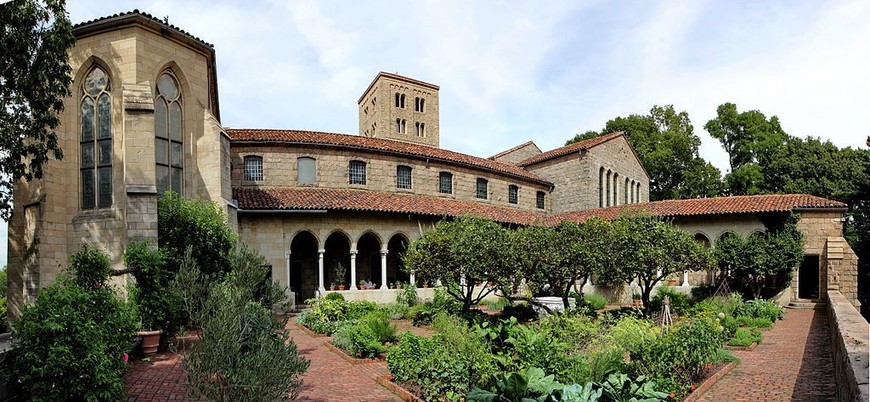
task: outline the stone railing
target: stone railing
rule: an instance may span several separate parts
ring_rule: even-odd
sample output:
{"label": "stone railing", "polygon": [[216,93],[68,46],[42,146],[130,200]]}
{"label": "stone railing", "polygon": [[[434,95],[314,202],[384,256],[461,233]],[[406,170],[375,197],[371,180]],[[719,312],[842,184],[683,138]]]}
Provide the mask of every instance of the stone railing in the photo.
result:
{"label": "stone railing", "polygon": [[870,325],[844,295],[837,290],[828,290],[828,317],[834,354],[835,371],[839,397],[840,401],[870,401],[870,391],[868,381],[870,374],[870,338]]}

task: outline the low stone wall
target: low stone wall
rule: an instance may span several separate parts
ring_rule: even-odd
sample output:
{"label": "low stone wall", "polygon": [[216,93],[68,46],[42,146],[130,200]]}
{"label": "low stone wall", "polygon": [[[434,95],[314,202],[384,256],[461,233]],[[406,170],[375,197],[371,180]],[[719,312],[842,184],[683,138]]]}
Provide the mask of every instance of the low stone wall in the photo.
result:
{"label": "low stone wall", "polygon": [[870,401],[870,385],[867,380],[870,375],[870,334],[870,325],[844,295],[837,290],[828,290],[828,319],[831,332],[831,340],[833,345],[835,369],[838,391],[839,401]]}

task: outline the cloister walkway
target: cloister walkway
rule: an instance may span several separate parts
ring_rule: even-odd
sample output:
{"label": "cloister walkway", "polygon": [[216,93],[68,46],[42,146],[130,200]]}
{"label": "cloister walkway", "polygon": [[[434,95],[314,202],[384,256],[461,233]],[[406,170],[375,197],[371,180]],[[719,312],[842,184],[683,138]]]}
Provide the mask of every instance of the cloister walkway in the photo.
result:
{"label": "cloister walkway", "polygon": [[739,351],[734,353],[741,361],[735,368],[724,376],[698,400],[711,402],[730,401],[836,401],[836,385],[834,375],[833,354],[825,310],[787,310],[784,319],[775,323],[773,329],[764,332],[764,338],[761,344],[752,351]]}

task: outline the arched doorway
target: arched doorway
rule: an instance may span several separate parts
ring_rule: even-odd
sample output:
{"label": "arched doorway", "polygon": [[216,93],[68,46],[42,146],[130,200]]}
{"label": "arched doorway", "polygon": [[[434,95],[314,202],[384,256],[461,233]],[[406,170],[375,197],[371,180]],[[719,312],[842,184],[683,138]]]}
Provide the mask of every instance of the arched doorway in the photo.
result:
{"label": "arched doorway", "polygon": [[371,282],[377,285],[376,288],[381,287],[381,258],[380,249],[381,251],[380,240],[373,233],[367,232],[360,237],[357,243],[357,254],[356,258],[357,278],[357,282],[362,281]]}
{"label": "arched doorway", "polygon": [[304,303],[304,301],[315,296],[315,292],[318,286],[318,243],[317,238],[310,232],[304,231],[297,234],[293,239],[291,243],[289,288],[295,293],[295,303],[299,305]]}
{"label": "arched doorway", "polygon": [[407,238],[402,234],[395,234],[390,239],[388,243],[387,268],[387,273],[388,283],[400,282],[404,284],[410,282],[410,275],[404,271],[404,267],[402,259],[407,249],[409,242]]}
{"label": "arched doorway", "polygon": [[[342,284],[346,286],[350,284],[350,240],[343,232],[333,232],[327,239],[325,243],[324,266],[324,284],[327,288],[332,284]],[[337,267],[339,271],[343,271],[343,277],[337,277]]]}

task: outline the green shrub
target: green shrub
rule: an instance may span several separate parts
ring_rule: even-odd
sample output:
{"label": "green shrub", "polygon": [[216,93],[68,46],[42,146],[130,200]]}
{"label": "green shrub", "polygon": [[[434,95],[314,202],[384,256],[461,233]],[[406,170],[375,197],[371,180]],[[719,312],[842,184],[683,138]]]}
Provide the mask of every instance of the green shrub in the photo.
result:
{"label": "green shrub", "polygon": [[196,395],[212,401],[267,401],[293,399],[297,396],[302,382],[301,376],[308,368],[309,362],[298,355],[296,344],[291,340],[282,320],[277,320],[273,313],[259,302],[250,298],[251,289],[242,289],[229,280],[212,286],[205,302],[206,310],[212,312],[203,322],[199,342],[194,343],[189,354],[182,362],[187,375],[187,379]]}
{"label": "green shrub", "polygon": [[433,294],[434,293],[431,303],[432,310],[436,313],[438,312],[442,312],[453,315],[459,315],[462,309],[462,303],[458,301],[454,298],[447,294],[446,289],[442,287],[434,288]]}
{"label": "green shrub", "polygon": [[671,313],[683,314],[689,311],[692,305],[689,295],[676,290],[672,287],[666,286],[661,286],[657,288],[657,294],[651,299],[650,308],[653,311],[662,311],[663,301],[665,296],[669,296],[670,306]]}
{"label": "green shrub", "polygon": [[608,376],[607,379],[600,384],[605,400],[618,401],[637,401],[641,400],[650,402],[667,400],[669,396],[668,393],[659,391],[656,382],[643,376],[632,379],[627,375],[622,373],[615,373]]}
{"label": "green shrub", "polygon": [[237,236],[228,222],[226,214],[214,203],[203,200],[185,199],[176,193],[168,192],[161,196],[158,205],[158,241],[160,249],[166,252],[171,270],[176,271],[189,246],[192,250],[192,256],[200,270],[207,276],[217,275],[219,277],[230,271],[230,254],[237,243]]}
{"label": "green shrub", "polygon": [[10,371],[12,379],[20,388],[20,396],[26,400],[46,401],[67,400],[125,400],[123,370],[126,365],[122,357],[128,352],[135,334],[136,317],[129,305],[118,298],[110,287],[105,285],[107,276],[101,277],[95,273],[108,274],[110,268],[107,256],[93,247],[85,246],[70,258],[72,278],[60,275],[55,283],[40,290],[35,303],[24,307],[21,316],[14,324],[13,335],[18,341],[11,355]]}
{"label": "green shrub", "polygon": [[367,326],[375,336],[379,343],[393,342],[397,340],[396,330],[396,326],[390,322],[389,316],[383,311],[374,311],[369,313],[360,320],[360,324]]}
{"label": "green shrub", "polygon": [[506,368],[511,371],[519,371],[537,367],[541,368],[548,373],[553,374],[561,380],[567,377],[571,367],[569,351],[572,346],[534,325],[515,325],[509,328],[509,336],[505,342],[509,347],[506,351],[512,359]]}
{"label": "green shrub", "polygon": [[514,304],[505,307],[502,311],[501,318],[508,318],[512,317],[516,318],[519,322],[525,322],[532,321],[538,318],[537,312],[533,309],[531,305],[527,304]]}
{"label": "green shrub", "polygon": [[735,346],[749,346],[755,343],[760,343],[762,339],[762,335],[760,331],[756,329],[739,328],[735,333],[732,339],[728,343],[728,345]]}
{"label": "green shrub", "polygon": [[399,304],[403,304],[408,306],[412,306],[416,305],[418,301],[417,298],[416,284],[410,283],[397,293],[397,297],[396,302]]}
{"label": "green shrub", "polygon": [[498,298],[500,299],[494,301],[492,300],[485,300],[481,303],[487,306],[487,310],[496,311],[502,311],[505,307],[510,305],[511,301],[503,297]]}
{"label": "green shrub", "polygon": [[368,325],[361,323],[354,324],[346,321],[335,330],[332,343],[338,347],[346,351],[352,356],[363,358],[375,357],[380,353],[387,351],[385,345],[379,341],[378,337]]}
{"label": "green shrub", "polygon": [[717,296],[706,299],[696,304],[693,310],[697,313],[711,313],[714,315],[721,312],[727,316],[734,316],[736,310],[742,307],[744,303],[742,297],[737,293],[732,293],[727,297]]}
{"label": "green shrub", "polygon": [[559,315],[550,315],[542,318],[538,323],[538,328],[551,336],[560,340],[570,345],[573,351],[578,351],[586,347],[594,338],[600,334],[600,326],[596,325],[590,318],[584,315],[572,315],[563,314]]}
{"label": "green shrub", "polygon": [[585,304],[589,306],[593,310],[597,310],[601,309],[605,306],[607,302],[607,298],[605,296],[594,293],[586,294],[585,293],[584,298]]}
{"label": "green shrub", "polygon": [[328,300],[331,300],[344,301],[345,299],[343,295],[339,293],[333,293],[328,293],[325,298]]}
{"label": "green shrub", "polygon": [[758,318],[742,315],[736,317],[736,320],[739,326],[744,327],[742,326],[753,328],[762,328],[766,329],[772,327],[773,323],[766,318]]}
{"label": "green shrub", "polygon": [[136,280],[135,288],[130,289],[130,300],[136,305],[143,330],[162,330],[164,335],[161,339],[165,341],[169,339],[180,330],[186,321],[183,309],[183,303],[179,292],[174,291],[171,285],[174,275],[166,266],[166,260],[162,252],[144,242],[138,241],[130,244],[125,251],[123,258],[126,266],[134,269],[133,275]]}
{"label": "green shrub", "polygon": [[432,339],[411,334],[410,332],[405,332],[400,337],[397,346],[390,350],[386,358],[386,362],[389,370],[396,380],[401,382],[406,381],[414,381],[425,371],[429,369],[428,364],[428,359],[438,354],[438,344]]}
{"label": "green shrub", "polygon": [[783,308],[776,303],[764,300],[750,300],[735,309],[735,315],[740,316],[742,315],[751,317],[764,319],[772,323],[779,319],[782,319],[783,312]]}
{"label": "green shrub", "polygon": [[354,301],[348,303],[344,319],[349,320],[357,320],[370,313],[375,311],[379,308],[376,303],[369,301]]}
{"label": "green shrub", "polygon": [[663,386],[675,387],[669,390],[676,393],[683,392],[698,376],[706,364],[713,363],[724,340],[722,328],[714,319],[707,317],[701,317],[687,320],[674,327],[663,336],[643,348],[639,352],[632,356],[634,366],[638,374],[660,381]]}

